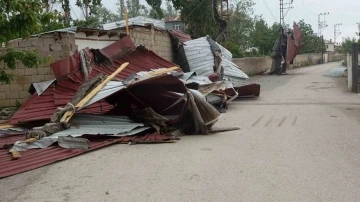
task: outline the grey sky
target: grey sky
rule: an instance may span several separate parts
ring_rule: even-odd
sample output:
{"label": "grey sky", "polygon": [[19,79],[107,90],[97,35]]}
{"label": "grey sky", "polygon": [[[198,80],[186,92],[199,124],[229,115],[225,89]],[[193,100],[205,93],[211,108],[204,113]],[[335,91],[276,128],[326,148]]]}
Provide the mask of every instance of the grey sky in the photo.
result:
{"label": "grey sky", "polygon": [[[344,25],[340,26],[341,35],[337,38],[337,42],[341,42],[343,37],[356,37],[355,32],[358,32],[358,27],[356,23],[360,21],[360,0],[295,0],[294,0],[293,5],[294,8],[289,11],[285,18],[285,24],[292,24],[293,21],[297,21],[304,19],[306,23],[311,24],[315,32],[318,32],[318,14],[321,13],[327,12],[331,13],[325,17],[328,27],[323,30],[324,38],[334,40],[334,24],[341,23]],[[255,15],[262,15],[263,17],[270,25],[279,21],[279,0],[253,0],[257,3],[254,7],[255,11]],[[115,4],[117,0],[102,0],[105,7],[115,12],[116,10]],[[80,17],[81,13],[74,4],[76,0],[72,0],[72,6],[77,16]],[[147,5],[145,0],[140,0],[141,4]],[[267,6],[263,3],[266,2]],[[192,13],[196,15],[196,12]]]}

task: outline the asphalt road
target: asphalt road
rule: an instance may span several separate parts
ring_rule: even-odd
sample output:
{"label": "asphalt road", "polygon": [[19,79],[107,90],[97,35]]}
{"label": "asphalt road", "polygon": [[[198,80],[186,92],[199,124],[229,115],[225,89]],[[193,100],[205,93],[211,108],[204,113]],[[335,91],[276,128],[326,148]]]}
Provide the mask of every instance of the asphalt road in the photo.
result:
{"label": "asphalt road", "polygon": [[243,130],[205,136],[189,136],[174,144],[144,145],[115,145],[38,169],[0,180],[0,202],[11,201],[88,201],[181,201],[244,201],[249,202],[310,201],[323,202],[338,201],[360,201],[360,104],[359,95],[347,92],[345,78],[330,78],[322,76],[340,63],[329,64],[309,67],[288,71],[289,75],[279,76],[257,76],[250,79],[263,85],[260,99],[249,99],[233,103],[216,126],[239,126]]}

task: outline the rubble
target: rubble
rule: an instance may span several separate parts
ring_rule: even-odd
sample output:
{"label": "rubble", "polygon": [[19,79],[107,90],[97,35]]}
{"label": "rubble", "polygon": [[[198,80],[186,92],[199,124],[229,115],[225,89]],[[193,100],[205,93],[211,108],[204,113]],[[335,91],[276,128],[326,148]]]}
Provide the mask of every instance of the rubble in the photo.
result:
{"label": "rubble", "polygon": [[[178,66],[158,56],[144,47],[136,47],[129,37],[125,37],[119,41],[100,50],[84,49],[70,57],[61,60],[50,65],[56,80],[32,84],[30,90],[33,94],[6,124],[23,125],[26,129],[16,134],[22,133],[15,139],[11,138],[13,131],[9,130],[0,130],[3,134],[0,138],[0,155],[4,157],[0,161],[0,167],[5,168],[0,171],[0,178],[12,175],[68,158],[109,145],[119,143],[133,144],[146,143],[173,143],[179,140],[182,135],[214,133],[241,129],[237,127],[227,128],[213,128],[230,102],[240,96],[259,96],[260,85],[247,85],[246,81],[248,77],[231,61],[232,55],[225,48],[207,38],[200,39],[201,43],[206,42],[208,58],[204,59],[205,67],[191,62],[189,67],[192,72],[188,71],[182,66]],[[196,43],[194,39],[186,42]],[[188,60],[191,55],[185,54]],[[9,140],[12,146],[9,151]],[[196,69],[194,65],[200,67]]]}

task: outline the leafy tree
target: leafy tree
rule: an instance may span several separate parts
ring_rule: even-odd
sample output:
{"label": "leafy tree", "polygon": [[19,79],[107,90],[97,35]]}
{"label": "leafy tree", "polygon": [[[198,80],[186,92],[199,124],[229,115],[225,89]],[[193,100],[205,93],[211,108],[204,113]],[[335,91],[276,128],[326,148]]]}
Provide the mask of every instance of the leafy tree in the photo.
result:
{"label": "leafy tree", "polygon": [[213,16],[212,1],[193,0],[193,1],[172,0],[174,8],[181,11],[181,17],[182,21],[186,24],[186,29],[189,34],[196,38],[208,35],[215,39],[218,37],[218,28],[217,24],[214,20]]}
{"label": "leafy tree", "polygon": [[[54,17],[51,18],[57,18],[58,20],[57,22],[63,21],[62,22],[66,28],[70,26],[71,19],[70,8],[70,0],[42,0],[42,1],[47,12],[52,12],[59,15],[52,16]],[[55,5],[60,5],[62,10],[58,11],[59,10],[54,9]]]}
{"label": "leafy tree", "polygon": [[[276,38],[272,38],[272,30],[267,24],[264,19],[260,17],[259,19],[255,19],[255,22],[254,29],[251,34],[251,39],[250,39],[252,46],[252,48],[257,48],[260,54],[265,55],[267,55],[271,53]],[[278,32],[277,37],[279,34],[279,30]]]}
{"label": "leafy tree", "polygon": [[231,36],[229,40],[233,43],[238,44],[239,48],[243,49],[244,50],[250,47],[251,46],[250,42],[251,36],[252,31],[253,33],[254,25],[254,21],[251,16],[253,13],[252,5],[253,7],[254,3],[250,0],[245,0],[237,3],[233,12],[232,13],[230,20],[230,30]]}
{"label": "leafy tree", "polygon": [[[38,0],[18,0],[14,1],[4,0],[0,0],[0,9],[1,13],[0,18],[0,44],[8,44],[9,41],[13,39],[20,38],[26,39],[32,34],[38,33],[42,31],[44,27],[41,24],[45,24],[50,27],[52,16],[46,11],[44,12],[42,1]],[[0,62],[4,62],[5,66],[0,66],[0,82],[5,82],[9,83],[13,78],[13,75],[6,70],[7,68],[15,70],[17,61],[22,62],[25,66],[30,68],[37,67],[41,64],[47,62],[48,58],[41,58],[35,50],[17,50],[7,47],[0,57]]]}
{"label": "leafy tree", "polygon": [[352,44],[356,42],[358,43],[358,48],[360,51],[360,39],[356,40],[355,38],[349,39],[351,38],[346,38],[342,43],[341,47],[340,52],[344,54],[351,54],[352,52]]}
{"label": "leafy tree", "polygon": [[[161,8],[162,0],[146,0],[146,1],[151,7],[152,8],[150,12],[150,15],[152,15],[159,18],[160,19],[162,19],[164,16],[163,10]],[[179,1],[177,0],[172,0],[175,1]]]}
{"label": "leafy tree", "polygon": [[102,25],[106,23],[113,22],[119,20],[119,15],[117,15],[112,12],[108,9],[103,6],[97,8],[92,16],[88,17],[88,19],[86,20],[74,20],[73,23],[74,26],[85,27],[98,28],[102,28]]}
{"label": "leafy tree", "polygon": [[[78,19],[73,22],[74,27],[75,26],[90,27],[98,28],[100,25],[99,26],[98,21],[95,16],[101,7],[102,7],[101,0],[76,0],[76,1],[75,5],[79,7],[81,9],[84,19]],[[70,0],[65,0],[68,1]]]}
{"label": "leafy tree", "polygon": [[166,10],[163,11],[164,15],[164,18],[167,18],[172,17],[178,15],[178,11],[175,9],[170,1],[167,1],[166,4]]}
{"label": "leafy tree", "polygon": [[129,18],[134,17],[136,17],[142,15],[141,8],[142,10],[142,6],[139,1],[140,0],[128,0],[126,1],[128,12],[128,16]]}
{"label": "leafy tree", "polygon": [[42,32],[45,32],[63,28],[68,27],[70,27],[69,26],[65,20],[63,14],[57,11],[46,11],[40,15],[39,16],[40,21],[42,26]]}
{"label": "leafy tree", "polygon": [[302,50],[301,49],[301,53],[322,52],[321,51],[321,47],[323,47],[325,51],[325,46],[322,42],[321,37],[318,37],[314,32],[311,25],[310,24],[306,24],[304,20],[300,20],[298,23],[298,25],[302,33],[304,46]]}
{"label": "leafy tree", "polygon": [[124,0],[118,0],[116,4],[117,5],[117,9],[118,15],[118,17],[119,15],[118,20],[123,20],[125,18],[124,14],[125,4]]}

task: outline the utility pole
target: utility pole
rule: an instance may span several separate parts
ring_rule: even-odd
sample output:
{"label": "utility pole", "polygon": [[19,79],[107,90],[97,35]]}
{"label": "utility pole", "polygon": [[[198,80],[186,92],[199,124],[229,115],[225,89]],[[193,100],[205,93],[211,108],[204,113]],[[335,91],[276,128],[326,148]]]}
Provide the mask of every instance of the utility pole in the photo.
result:
{"label": "utility pole", "polygon": [[324,42],[323,35],[321,35],[321,50],[322,60],[322,64],[324,64]]}
{"label": "utility pole", "polygon": [[337,38],[341,33],[339,29],[339,26],[343,24],[341,23],[337,23],[339,24],[335,24],[334,27],[334,44],[336,45]]}
{"label": "utility pole", "polygon": [[[289,10],[293,8],[293,6],[291,6],[293,2],[293,0],[279,0],[280,2],[280,20],[279,24],[283,26],[285,26],[285,17],[289,11]],[[284,10],[285,10],[287,9],[286,13],[284,15]],[[284,3],[284,1],[287,1],[287,3]]]}
{"label": "utility pole", "polygon": [[[320,13],[318,16],[318,36],[321,37],[322,35],[322,33],[323,29],[327,27],[328,25],[326,24],[325,17],[327,15],[329,15],[329,12],[325,13],[327,12],[323,13]],[[321,20],[321,16],[324,16],[324,20],[322,22]]]}
{"label": "utility pole", "polygon": [[226,40],[230,40],[231,34],[230,17],[231,15],[229,11],[229,4],[228,0],[222,0],[221,2],[220,15],[222,19],[227,21],[227,32],[226,36],[227,34]]}
{"label": "utility pole", "polygon": [[356,31],[357,37],[358,35],[360,40],[360,22],[357,23],[358,27],[358,31],[357,33]]}

